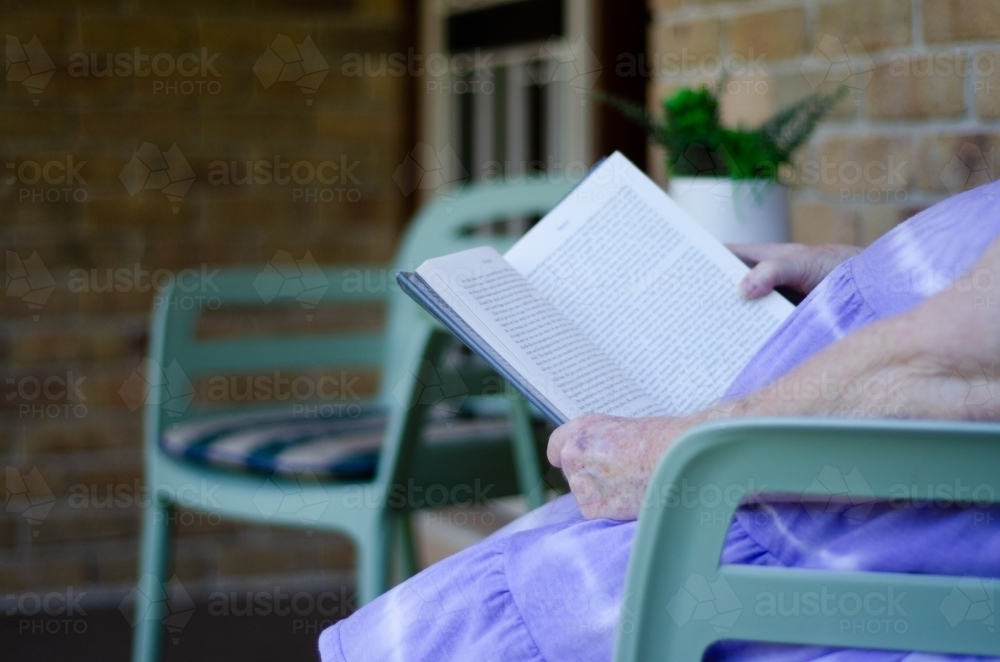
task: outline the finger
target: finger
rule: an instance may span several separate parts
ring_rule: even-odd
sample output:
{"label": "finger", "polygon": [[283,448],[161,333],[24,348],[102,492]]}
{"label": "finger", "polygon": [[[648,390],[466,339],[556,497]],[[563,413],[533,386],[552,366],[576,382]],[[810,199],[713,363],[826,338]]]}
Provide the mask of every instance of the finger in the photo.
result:
{"label": "finger", "polygon": [[797,285],[805,279],[807,266],[805,260],[776,259],[759,262],[744,278],[740,284],[740,290],[747,299],[754,299],[762,297],[781,285]]}
{"label": "finger", "polygon": [[567,480],[576,504],[585,518],[590,519],[597,517],[602,510],[603,500],[595,477],[584,471],[569,472]]}
{"label": "finger", "polygon": [[743,261],[748,266],[752,267],[762,261],[786,256],[798,248],[798,244],[778,243],[749,243],[747,244],[726,244],[727,248]]}

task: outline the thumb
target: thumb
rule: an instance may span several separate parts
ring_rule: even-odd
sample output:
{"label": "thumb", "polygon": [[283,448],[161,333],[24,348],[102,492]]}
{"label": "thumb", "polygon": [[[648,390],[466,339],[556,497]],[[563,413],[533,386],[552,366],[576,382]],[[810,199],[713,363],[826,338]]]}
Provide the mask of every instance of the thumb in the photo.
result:
{"label": "thumb", "polygon": [[565,425],[556,428],[550,436],[546,451],[547,459],[552,466],[560,469],[562,465],[561,450],[566,441],[567,433],[565,429]]}

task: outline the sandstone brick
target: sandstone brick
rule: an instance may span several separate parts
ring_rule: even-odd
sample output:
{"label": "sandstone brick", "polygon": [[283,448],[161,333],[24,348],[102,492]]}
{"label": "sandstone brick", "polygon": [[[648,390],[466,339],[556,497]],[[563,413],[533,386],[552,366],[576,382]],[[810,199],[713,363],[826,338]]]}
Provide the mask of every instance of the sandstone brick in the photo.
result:
{"label": "sandstone brick", "polygon": [[[132,375],[133,371],[130,360],[124,362],[106,363],[91,369],[89,383],[87,387],[89,401],[97,414],[114,418],[109,421],[100,420],[105,440],[103,444],[110,447],[126,444],[131,440],[141,436],[128,429],[132,423],[132,415],[137,420],[141,414],[132,410],[137,401],[133,400],[126,401],[121,394]],[[126,358],[135,360],[145,354],[146,335],[144,326],[137,326],[134,331],[125,338],[126,348],[130,356]],[[119,437],[117,443],[112,441],[112,437]],[[118,418],[125,417],[128,421]]]}
{"label": "sandstone brick", "polygon": [[[221,238],[224,234],[219,226],[214,234],[206,234],[206,240],[198,242],[192,249],[199,258],[211,264],[223,266],[245,265],[254,263],[260,258],[258,247],[259,243],[258,232],[254,230],[251,237],[247,237],[242,241],[232,241],[226,242]],[[245,235],[250,234],[247,229],[243,229],[240,234]]]}
{"label": "sandstone brick", "polygon": [[167,65],[167,56],[174,61],[185,52],[193,52],[199,55],[196,26],[190,21],[167,21],[155,16],[123,15],[114,13],[92,12],[84,11],[78,16],[76,37],[71,43],[73,47],[86,54],[98,54],[100,63],[103,69],[108,52],[115,56],[126,55],[134,67],[137,48],[139,57],[149,57],[147,61],[139,60],[141,66],[151,67],[153,57],[160,57],[159,67],[163,70]]}
{"label": "sandstone brick", "polygon": [[[385,304],[361,303],[348,303],[338,304],[322,303],[315,308],[308,328],[303,327],[301,311],[294,306],[279,307],[273,306],[263,306],[251,308],[225,308],[204,313],[198,321],[198,334],[200,338],[213,339],[291,335],[302,332],[327,334],[377,332],[384,327],[387,312]],[[347,276],[364,282],[366,288],[377,292],[386,290],[391,286],[392,268],[387,264],[363,268],[351,267]],[[349,380],[359,376],[359,387],[377,378],[366,369],[349,370]],[[317,378],[329,373],[323,370],[318,372],[300,373]],[[331,374],[339,375],[339,370]]]}
{"label": "sandstone brick", "polygon": [[[337,70],[344,65],[343,53],[370,53],[374,55],[381,53],[397,53],[409,57],[408,49],[413,45],[402,40],[397,26],[376,19],[368,21],[359,21],[352,24],[341,21],[333,21],[318,22],[315,37],[317,47],[327,60],[332,70]],[[422,61],[414,58],[413,67],[416,71]]]}
{"label": "sandstone brick", "polygon": [[88,399],[86,375],[77,370],[60,367],[54,368],[33,369],[25,367],[7,372],[5,379],[4,400],[0,405],[0,411],[17,418],[23,423],[65,419],[78,422],[88,414]]}
{"label": "sandstone brick", "polygon": [[197,20],[199,35],[199,44],[213,51],[225,54],[225,60],[233,66],[252,66],[271,44],[279,34],[290,37],[295,44],[300,44],[308,36],[315,42],[317,36],[315,23],[306,17],[294,18],[288,16],[274,17],[269,20],[258,20],[243,17],[234,19],[232,15],[208,14],[201,14]]}
{"label": "sandstone brick", "polygon": [[[381,20],[390,21],[397,21],[401,19],[401,10],[400,3],[395,0],[362,0],[355,5],[359,11],[368,16],[376,17]],[[341,0],[341,4],[347,4],[346,0]]]}
{"label": "sandstone brick", "polygon": [[[767,80],[767,92],[771,100],[770,106],[772,113],[788,107],[810,94],[815,92],[826,94],[834,92],[840,83],[830,78],[825,79],[818,83],[812,82],[800,72],[795,73],[769,76]],[[849,120],[857,116],[862,96],[859,91],[851,89],[830,111],[825,121],[836,120]]]}
{"label": "sandstone brick", "polygon": [[814,161],[806,166],[800,182],[809,186],[815,186],[845,202],[871,202],[886,199],[882,194],[898,194],[905,198],[904,192],[910,188],[916,169],[913,158],[911,142],[908,137],[835,136],[817,144],[814,154]]}
{"label": "sandstone brick", "polygon": [[776,110],[770,92],[773,86],[769,76],[739,76],[735,75],[726,80],[720,99],[720,115],[722,123],[727,126],[758,126],[771,117]]}
{"label": "sandstone brick", "polygon": [[[71,297],[63,292],[57,287],[39,309],[37,303],[29,307],[27,302],[16,297],[11,297],[0,303],[0,313],[8,320],[35,323],[45,320],[52,320],[62,314],[75,311],[76,303]],[[4,338],[4,353],[9,360],[14,360],[14,352],[16,332],[11,330]],[[32,251],[23,251],[24,256]]]}
{"label": "sandstone brick", "polygon": [[[79,120],[75,114],[66,112],[63,108],[51,106],[48,102],[48,98],[40,94],[40,107],[32,107],[30,99],[25,95],[23,99],[17,96],[18,106],[7,108],[0,114],[0,135],[6,136],[60,138],[67,139],[77,131]],[[6,98],[13,101],[11,94]]]}
{"label": "sandstone brick", "polygon": [[102,315],[136,313],[146,313],[151,310],[154,300],[157,295],[154,290],[143,292],[132,290],[126,291],[114,291],[106,292],[88,291],[79,293],[79,306],[82,313],[89,315]]}
{"label": "sandstone brick", "polygon": [[807,244],[837,243],[844,244],[854,244],[858,241],[857,228],[857,212],[844,207],[812,203],[793,203],[791,209],[791,227],[792,241]]}
{"label": "sandstone brick", "polygon": [[108,449],[139,448],[141,438],[141,422],[138,415],[122,420],[102,420],[101,413],[89,399],[84,403],[89,404],[87,416],[77,419],[71,415],[52,419],[29,419],[24,422],[24,443],[25,453],[29,455],[46,455]]}
{"label": "sandstone brick", "polygon": [[270,546],[234,545],[223,549],[219,555],[219,571],[221,575],[229,577],[242,576],[258,574],[262,575],[287,573],[302,569],[315,569],[315,559],[306,558],[300,550],[287,547],[275,548]]}
{"label": "sandstone brick", "polygon": [[74,329],[69,332],[53,330],[37,332],[27,337],[19,336],[12,341],[10,350],[12,360],[22,365],[36,363],[82,361],[113,359],[136,356],[142,349],[135,344],[142,332],[141,328],[116,328],[107,326],[105,327]]}
{"label": "sandstone brick", "polygon": [[[339,84],[339,93],[335,87],[331,92],[341,101],[341,106],[355,107],[362,104],[368,109],[397,114],[397,122],[405,117],[397,112],[406,95],[405,79],[386,76],[369,77],[359,82],[358,79],[344,76],[337,76],[332,79],[333,84]],[[420,95],[441,94],[441,88],[433,86],[429,77],[425,77],[418,85],[416,91]],[[496,86],[496,78],[483,77],[483,85],[485,89],[487,82]],[[351,104],[345,104],[344,99],[351,99]]]}
{"label": "sandstone brick", "polygon": [[76,29],[73,13],[50,8],[42,9],[32,6],[29,11],[5,11],[3,29],[5,35],[16,37],[23,46],[36,37],[43,48],[52,60],[62,59],[72,48],[72,36]]}
{"label": "sandstone brick", "polygon": [[129,584],[136,582],[139,576],[138,567],[138,549],[131,555],[110,557],[106,555],[98,555],[95,561],[97,580],[100,584],[110,586],[114,585]]}
{"label": "sandstone brick", "polygon": [[184,509],[177,509],[173,519],[176,527],[174,531],[176,536],[183,539],[224,535],[234,536],[252,529],[251,525],[239,521],[226,519],[214,514],[201,513]]}
{"label": "sandstone brick", "polygon": [[79,133],[82,137],[93,138],[128,138],[134,142],[134,149],[138,149],[143,142],[157,143],[161,150],[166,150],[175,142],[183,144],[200,136],[201,118],[195,113],[159,112],[138,113],[128,109],[104,109],[98,110],[84,109],[79,112]]}
{"label": "sandstone brick", "polygon": [[[323,113],[332,110],[355,107],[367,100],[376,102],[394,94],[399,95],[403,93],[402,79],[385,76],[345,76],[339,71],[331,70],[316,89],[306,92],[293,82],[279,81],[266,88],[254,74],[248,72],[243,78],[250,83],[247,93],[251,109],[259,109],[263,112]],[[243,114],[247,108],[234,108]],[[385,94],[386,89],[392,90],[392,94]],[[427,79],[421,77],[420,82]]]}
{"label": "sandstone brick", "polygon": [[191,549],[186,546],[177,545],[172,570],[181,583],[191,583],[201,581],[217,575],[214,560],[206,554],[205,549]]}
{"label": "sandstone brick", "polygon": [[327,534],[319,543],[319,550],[320,558],[319,563],[322,570],[327,572],[350,571],[356,569],[356,550],[350,539],[345,536],[333,534]]}
{"label": "sandstone brick", "polygon": [[980,133],[942,135],[938,134],[923,136],[918,147],[920,167],[918,177],[919,187],[926,191],[944,194],[953,194],[979,186],[998,179],[998,148],[1000,144],[1000,134]]}
{"label": "sandstone brick", "polygon": [[859,246],[867,246],[915,213],[913,208],[904,206],[884,205],[865,205],[859,210],[858,215],[856,242]]}
{"label": "sandstone brick", "polygon": [[196,192],[191,191],[199,185],[197,175],[193,185],[182,198],[173,200],[167,197],[161,190],[140,190],[131,198],[123,187],[121,197],[108,199],[96,199],[85,203],[83,213],[83,224],[90,228],[155,226],[159,224],[177,229],[182,228],[199,214],[195,200]]}
{"label": "sandstone brick", "polygon": [[57,223],[51,217],[52,213],[49,209],[49,205],[44,205],[46,216],[38,216],[42,222],[37,226],[10,228],[7,235],[11,246],[21,253],[28,254],[32,251],[37,251],[44,260],[47,267],[52,270],[71,264],[87,249],[78,227],[70,224]]}
{"label": "sandstone brick", "polygon": [[265,185],[270,193],[270,198],[239,200],[225,197],[225,192],[202,205],[202,214],[201,237],[217,236],[213,232],[231,233],[235,227],[245,228],[249,224],[282,225],[287,227],[300,219],[303,202],[296,205],[296,195],[305,196],[305,187],[285,186]]}
{"label": "sandstone brick", "polygon": [[994,39],[1000,36],[1000,4],[992,0],[925,0],[922,5],[924,32],[925,40],[932,43],[984,39]]}
{"label": "sandstone brick", "polygon": [[[75,186],[67,192],[64,187],[49,186],[41,182],[36,185],[25,185],[15,182],[9,191],[10,195],[7,199],[0,199],[0,213],[6,226],[36,229],[46,228],[51,230],[50,237],[54,239],[63,231],[79,222],[82,212],[82,205],[73,199],[74,194],[81,198],[89,195],[89,187]],[[76,193],[79,188],[82,192]]]}
{"label": "sandstone brick", "polygon": [[965,80],[968,73],[966,57],[949,54],[937,54],[933,56],[894,56],[891,61],[876,68],[871,83],[867,88],[868,114],[874,119],[913,119],[960,116],[966,112],[964,92]]}
{"label": "sandstone brick", "polygon": [[[208,115],[203,118],[203,133],[208,140],[221,140],[240,139],[249,135],[269,135],[272,139],[276,138],[288,141],[304,141],[316,135],[316,119],[314,114],[304,111],[298,112],[293,108],[287,108],[286,112],[270,114],[260,114],[248,115],[243,113],[217,114]],[[306,108],[303,100],[301,108]]]}
{"label": "sandstone brick", "polygon": [[[663,25],[651,28],[651,52],[657,57],[672,56],[682,58],[678,62],[685,63],[687,58],[700,58],[704,56],[719,53],[720,47],[720,26],[717,19],[705,19],[696,21]],[[697,60],[693,66],[697,67]]]}
{"label": "sandstone brick", "polygon": [[[64,507],[60,500],[43,522],[33,530],[31,540],[32,546],[75,543],[97,540],[107,540],[129,538],[139,535],[139,512],[134,509],[123,509],[111,507],[100,509],[76,510]],[[109,498],[108,503],[114,503]]]}
{"label": "sandstone brick", "polygon": [[[82,454],[51,455],[35,458],[28,457],[16,462],[12,460],[7,463],[18,469],[23,475],[37,469],[51,492],[65,505],[73,488],[82,485],[90,486],[121,485],[135,486],[141,472],[141,453],[123,449],[113,454],[105,454],[95,461]],[[23,521],[19,515],[15,520]]]}
{"label": "sandstone brick", "polygon": [[0,556],[0,591],[22,591],[46,589],[64,589],[69,586],[81,587],[88,581],[87,563],[83,560],[69,555],[61,557],[48,554],[43,557],[35,556],[26,561],[20,554],[15,557]]}
{"label": "sandstone brick", "polygon": [[[100,188],[108,182],[115,182],[117,192],[123,191],[117,177],[132,154],[113,151],[108,145],[107,151],[97,152],[80,149],[70,144],[61,149],[53,149],[50,144],[40,147],[37,142],[33,145],[27,144],[7,150],[0,156],[6,177],[11,186],[6,192],[6,203],[13,213],[18,208],[36,213],[32,223],[61,223],[75,219],[75,214],[86,200],[94,196]],[[3,218],[4,222],[17,223],[16,219]]]}
{"label": "sandstone brick", "polygon": [[994,51],[981,52],[971,57],[971,72],[975,77],[973,84],[973,96],[975,113],[981,118],[989,120],[1000,118],[1000,51]]}
{"label": "sandstone brick", "polygon": [[324,139],[359,143],[381,139],[394,139],[385,142],[395,142],[400,136],[402,117],[396,114],[377,111],[373,112],[358,109],[350,111],[334,111],[321,114],[316,117],[316,137]]}
{"label": "sandstone brick", "polygon": [[818,43],[821,38],[830,34],[838,39],[846,49],[854,49],[858,46],[870,52],[905,45],[911,43],[911,0],[842,0],[820,5],[814,36],[814,42]]}
{"label": "sandstone brick", "polygon": [[64,65],[65,69],[59,68],[53,79],[53,93],[67,98],[71,98],[82,106],[103,109],[110,107],[127,107],[133,102],[138,80],[153,82],[148,79],[138,79],[132,76],[102,75],[106,70],[106,62],[104,58],[93,59],[90,53],[70,53],[71,59]]}
{"label": "sandstone brick", "polygon": [[199,113],[205,114],[217,112],[249,112],[260,108],[259,98],[255,96],[256,81],[252,70],[246,67],[238,68],[234,66],[218,79],[204,79],[192,81],[189,85],[179,84],[175,86],[164,85],[154,88],[137,89],[135,103],[144,108],[154,108],[167,97],[171,96],[189,101]]}
{"label": "sandstone brick", "polygon": [[805,13],[803,9],[794,7],[766,12],[747,14],[738,17],[730,21],[727,26],[727,33],[730,44],[734,52],[746,57],[748,61],[761,56],[767,60],[780,60],[790,58],[804,51],[806,43]]}

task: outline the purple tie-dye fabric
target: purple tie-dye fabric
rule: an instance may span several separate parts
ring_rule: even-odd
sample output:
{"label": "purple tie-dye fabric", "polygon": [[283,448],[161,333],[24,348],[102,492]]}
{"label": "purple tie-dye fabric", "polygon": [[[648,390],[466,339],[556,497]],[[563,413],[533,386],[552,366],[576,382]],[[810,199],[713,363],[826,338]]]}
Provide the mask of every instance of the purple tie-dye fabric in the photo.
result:
{"label": "purple tie-dye fabric", "polygon": [[1000,233],[1000,207],[996,197],[1000,192],[1000,181],[951,198],[927,209],[884,235],[856,257],[840,265],[806,298],[730,385],[726,397],[732,399],[746,395],[770,383],[828,345],[875,320],[908,311],[929,296],[949,286],[974,288],[988,296],[993,285],[989,274],[978,274],[968,281],[959,280]]}
{"label": "purple tie-dye fabric", "polygon": [[[322,633],[318,644],[323,661],[502,661],[611,661],[623,583],[636,523],[583,519],[569,494],[529,514],[484,541],[425,570]],[[734,398],[762,388],[832,342],[876,320],[908,310],[964,273],[1000,233],[1000,211],[995,203],[1000,184],[992,184],[934,206],[893,230],[858,256],[837,268],[796,310],[732,384],[727,395]],[[859,520],[857,511],[816,512],[802,504],[773,502],[742,507],[729,530],[721,561],[726,563],[930,573],[1000,577],[1000,508],[893,507],[877,503]],[[917,654],[729,643],[713,648],[710,659],[743,662],[763,659],[874,662],[955,659]],[[953,286],[988,289],[993,284],[973,279]]]}

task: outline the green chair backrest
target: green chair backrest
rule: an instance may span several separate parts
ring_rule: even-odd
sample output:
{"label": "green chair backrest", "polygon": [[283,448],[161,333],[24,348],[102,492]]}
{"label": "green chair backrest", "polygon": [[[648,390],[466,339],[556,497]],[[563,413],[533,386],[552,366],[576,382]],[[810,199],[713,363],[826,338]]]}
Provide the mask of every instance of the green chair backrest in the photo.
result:
{"label": "green chair backrest", "polygon": [[[301,333],[272,337],[198,338],[198,324],[201,313],[227,306],[259,307],[273,299],[265,297],[260,288],[261,268],[234,268],[221,270],[194,296],[178,284],[163,293],[153,312],[146,380],[151,384],[161,383],[158,406],[147,401],[147,439],[157,439],[164,428],[203,412],[189,404],[194,382],[200,377],[277,370],[308,371],[326,367],[381,367],[379,401],[390,402],[394,385],[399,384],[427,336],[423,331],[432,321],[395,284],[395,272],[401,269],[412,270],[428,258],[489,243],[504,251],[515,238],[471,233],[474,228],[499,220],[543,215],[567,193],[572,183],[528,180],[521,183],[475,184],[435,199],[421,209],[404,235],[392,270],[364,266],[321,269],[306,286],[325,285],[316,305],[332,303],[375,303],[389,306],[387,330],[380,335],[366,331],[348,332],[334,336],[317,334],[304,327]],[[275,303],[298,305],[291,297],[276,295]],[[383,272],[375,279],[371,273]]]}
{"label": "green chair backrest", "polygon": [[[1000,425],[925,421],[861,421],[805,419],[748,419],[700,426],[673,444],[660,462],[645,497],[626,578],[615,657],[618,662],[696,662],[714,641],[732,640],[973,655],[1000,655],[1000,634],[993,629],[994,599],[993,579],[897,573],[795,569],[745,565],[720,565],[720,555],[730,523],[740,500],[752,493],[808,495],[822,504],[833,497],[846,498],[855,506],[848,514],[862,520],[876,499],[899,501],[903,496],[977,505],[995,503],[1000,485]],[[942,540],[941,545],[961,545],[960,540]]]}
{"label": "green chair backrest", "polygon": [[518,237],[510,235],[472,233],[475,229],[499,221],[540,217],[553,208],[571,189],[574,182],[563,179],[528,178],[517,183],[469,184],[456,192],[442,195],[426,204],[415,217],[402,238],[394,263],[391,276],[386,360],[382,372],[382,398],[391,397],[391,391],[410,367],[394,358],[403,355],[415,327],[431,319],[395,285],[395,272],[412,271],[427,259],[490,244],[502,253],[512,246]]}
{"label": "green chair backrest", "polygon": [[[307,371],[326,366],[379,366],[383,358],[384,338],[364,332],[348,332],[335,336],[312,334],[306,328],[302,334],[261,337],[247,336],[208,338],[199,338],[199,320],[203,313],[230,307],[258,308],[266,304],[257,286],[262,273],[262,268],[230,268],[220,270],[211,280],[199,302],[177,285],[165,291],[154,307],[151,325],[147,380],[151,385],[163,379],[159,407],[147,408],[148,413],[163,411],[162,426],[174,424],[201,412],[197,407],[183,405],[185,388],[190,393],[195,380],[211,375],[232,375],[251,370],[258,374],[269,370]],[[362,291],[345,284],[345,276],[351,276],[342,269],[321,269],[326,288],[316,305],[328,303],[383,302],[386,294]]]}

